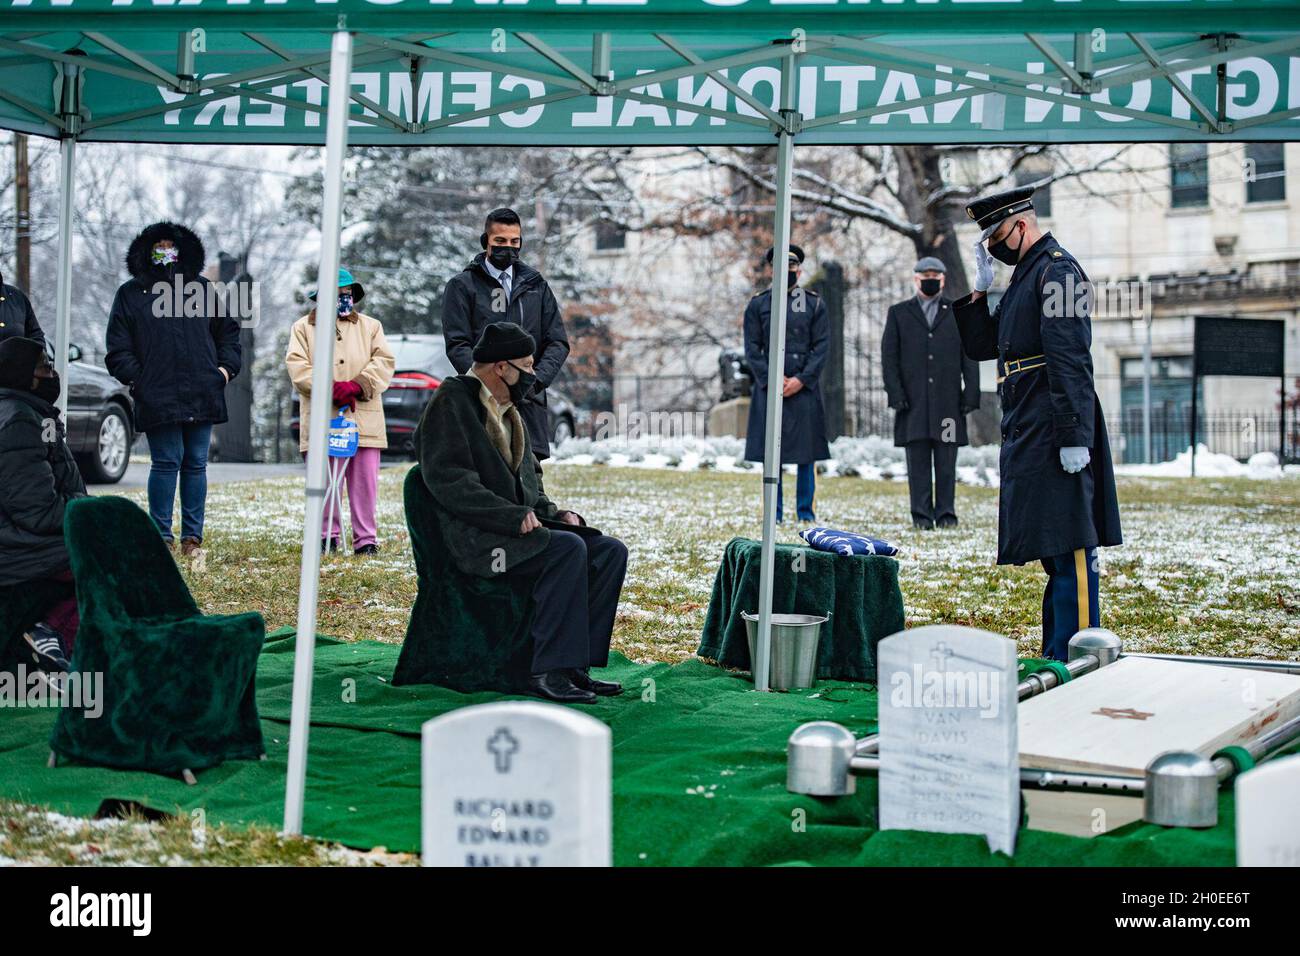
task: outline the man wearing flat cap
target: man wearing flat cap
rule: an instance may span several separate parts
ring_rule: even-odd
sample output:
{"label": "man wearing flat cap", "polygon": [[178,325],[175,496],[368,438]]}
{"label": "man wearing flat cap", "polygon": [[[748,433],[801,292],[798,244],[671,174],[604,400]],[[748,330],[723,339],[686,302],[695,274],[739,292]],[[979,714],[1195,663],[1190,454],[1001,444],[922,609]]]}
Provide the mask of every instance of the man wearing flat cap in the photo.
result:
{"label": "man wearing flat cap", "polygon": [[[788,285],[784,367],[779,378],[773,379],[783,395],[781,451],[781,464],[797,464],[796,506],[799,521],[814,522],[815,462],[830,457],[826,436],[824,407],[819,382],[829,352],[830,326],[826,305],[815,291],[798,287],[805,253],[798,245],[790,244],[787,255]],[[770,287],[751,298],[743,318],[744,355],[755,380],[747,424],[745,460],[763,462],[765,451],[767,392],[770,376],[768,349],[770,333],[772,291]],[[782,521],[783,509],[782,485],[778,469],[776,521]],[[765,258],[769,266],[773,265],[773,249],[769,249]]]}
{"label": "man wearing flat cap", "polygon": [[[1122,543],[1116,489],[1103,411],[1095,390],[1091,354],[1091,287],[1081,265],[1049,234],[1040,230],[1032,205],[1032,188],[1022,188],[979,199],[967,206],[967,214],[983,230],[975,245],[977,273],[973,293],[953,304],[965,353],[974,360],[995,360],[1003,413],[1001,427],[998,564],[1042,563],[1048,577],[1043,604],[1043,656],[1066,661],[1069,639],[1080,630],[1100,625],[1097,548]],[[993,282],[993,258],[1013,268],[1009,284],[994,312],[989,313],[987,293]]]}
{"label": "man wearing flat cap", "polygon": [[889,307],[882,340],[882,373],[890,407],[895,410],[894,445],[905,448],[913,526],[924,530],[958,526],[955,498],[957,448],[968,443],[966,416],[979,406],[979,364],[964,355],[950,301],[942,295],[947,267],[937,258],[926,256],[916,263],[912,277],[916,295]]}
{"label": "man wearing flat cap", "polygon": [[534,388],[535,339],[516,323],[502,322],[487,324],[472,352],[472,364],[466,374],[445,378],[424,413],[414,437],[422,476],[438,510],[445,548],[462,573],[488,578],[503,573],[533,581],[532,666],[526,690],[535,696],[561,703],[594,703],[598,697],[621,694],[621,685],[592,678],[589,668],[606,666],[619,595],[626,571],[628,550],[618,539],[591,531],[583,536],[560,528],[587,524],[578,513],[557,508],[543,490],[541,465],[532,452],[530,436],[517,405]]}

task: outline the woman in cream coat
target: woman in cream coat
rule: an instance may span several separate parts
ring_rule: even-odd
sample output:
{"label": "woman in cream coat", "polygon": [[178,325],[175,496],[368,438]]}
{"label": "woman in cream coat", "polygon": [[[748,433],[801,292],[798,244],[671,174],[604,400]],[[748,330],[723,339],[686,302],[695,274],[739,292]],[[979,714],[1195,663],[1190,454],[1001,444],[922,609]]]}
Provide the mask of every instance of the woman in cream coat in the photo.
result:
{"label": "woman in cream coat", "polygon": [[[359,428],[357,455],[347,463],[345,475],[351,515],[353,553],[369,556],[378,552],[375,515],[381,450],[387,447],[386,426],[381,397],[393,377],[395,361],[378,320],[355,309],[364,295],[364,288],[344,269],[340,269],[334,361],[333,409],[348,407]],[[299,395],[300,449],[305,455],[307,447],[316,309],[296,321],[291,329],[286,364],[292,382]],[[334,514],[326,514],[322,530],[322,549],[339,550],[342,531]]]}

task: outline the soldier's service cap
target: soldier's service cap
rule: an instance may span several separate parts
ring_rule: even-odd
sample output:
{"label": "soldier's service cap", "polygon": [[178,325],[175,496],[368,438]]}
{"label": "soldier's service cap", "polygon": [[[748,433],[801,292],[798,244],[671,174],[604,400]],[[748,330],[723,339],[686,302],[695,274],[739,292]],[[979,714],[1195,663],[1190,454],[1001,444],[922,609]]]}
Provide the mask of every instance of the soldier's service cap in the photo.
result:
{"label": "soldier's service cap", "polygon": [[975,221],[981,229],[986,230],[1009,217],[1033,209],[1031,198],[1035,188],[1026,186],[980,198],[967,205],[966,212],[969,218]]}
{"label": "soldier's service cap", "polygon": [[[804,263],[805,255],[801,247],[792,243],[789,246],[789,257],[796,259],[799,264]],[[773,260],[774,249],[770,247],[766,254],[766,262],[770,264]]]}
{"label": "soldier's service cap", "polygon": [[936,257],[930,256],[926,256],[918,260],[914,268],[914,272],[918,273],[930,271],[946,274],[946,268],[942,261]]}

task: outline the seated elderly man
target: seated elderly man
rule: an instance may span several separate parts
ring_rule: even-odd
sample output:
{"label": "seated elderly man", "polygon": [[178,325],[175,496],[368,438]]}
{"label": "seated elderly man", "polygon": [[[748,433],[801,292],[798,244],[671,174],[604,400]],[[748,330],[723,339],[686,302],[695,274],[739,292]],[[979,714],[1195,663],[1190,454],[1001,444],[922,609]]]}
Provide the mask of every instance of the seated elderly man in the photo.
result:
{"label": "seated elderly man", "polygon": [[606,666],[616,609],[627,566],[627,549],[618,539],[601,534],[579,535],[562,527],[586,525],[580,514],[560,509],[544,494],[541,468],[533,455],[518,405],[533,386],[534,339],[522,327],[506,321],[487,325],[472,352],[473,365],[466,374],[444,379],[426,410],[414,438],[424,481],[444,512],[451,532],[445,536],[453,562],[465,573],[486,577],[502,574],[523,576],[534,581],[533,654],[528,693],[545,699],[565,703],[594,703],[597,697],[621,694],[621,685],[591,678],[589,668]]}

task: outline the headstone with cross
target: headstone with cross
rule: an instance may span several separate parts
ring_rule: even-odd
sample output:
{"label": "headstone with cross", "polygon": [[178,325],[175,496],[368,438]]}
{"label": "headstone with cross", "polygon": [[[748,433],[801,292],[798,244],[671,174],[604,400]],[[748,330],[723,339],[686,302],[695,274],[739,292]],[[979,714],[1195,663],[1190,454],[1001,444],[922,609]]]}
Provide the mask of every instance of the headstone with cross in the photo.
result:
{"label": "headstone with cross", "polygon": [[892,635],[879,643],[879,828],[984,835],[991,850],[1013,854],[1020,816],[1017,732],[1017,662],[1015,641],[967,626],[926,626]]}
{"label": "headstone with cross", "polygon": [[504,702],[462,708],[424,723],[422,735],[423,863],[432,866],[611,866],[611,734],[607,725],[587,715],[556,705],[537,702]]}

